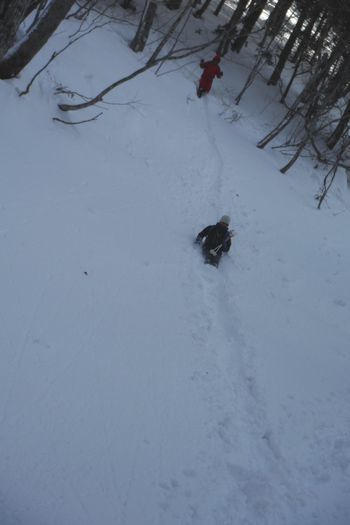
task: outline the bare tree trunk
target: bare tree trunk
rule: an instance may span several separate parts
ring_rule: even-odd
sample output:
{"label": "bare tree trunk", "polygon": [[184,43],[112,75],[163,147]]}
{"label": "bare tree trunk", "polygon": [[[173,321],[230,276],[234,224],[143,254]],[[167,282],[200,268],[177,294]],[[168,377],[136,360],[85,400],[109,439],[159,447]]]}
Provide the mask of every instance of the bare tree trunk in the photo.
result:
{"label": "bare tree trunk", "polygon": [[224,5],[226,0],[220,0],[220,1],[215,10],[214,11],[214,15],[217,16],[218,16],[218,15],[221,11]]}
{"label": "bare tree trunk", "polygon": [[310,57],[309,61],[311,65],[315,62],[319,53],[320,49],[320,39],[322,38],[321,48],[324,44],[324,39],[329,31],[330,25],[330,18],[328,18],[326,9],[320,15],[314,32],[310,39],[309,43]]}
{"label": "bare tree trunk", "polygon": [[75,0],[52,0],[44,11],[34,28],[16,48],[13,53],[9,53],[7,57],[0,62],[0,78],[4,79],[14,77],[25,67],[45,44],[69,11]]}
{"label": "bare tree trunk", "polygon": [[312,140],[315,133],[315,124],[320,113],[319,99],[319,95],[316,90],[310,97],[309,104],[306,113],[304,117],[304,124],[305,132],[303,137],[299,144],[296,145],[297,149],[289,162],[283,167],[280,170],[281,173],[286,173],[294,164],[300,156],[302,152],[310,140]]}
{"label": "bare tree trunk", "polygon": [[137,10],[135,9],[137,8],[133,7],[132,0],[122,0],[124,1],[120,4],[123,9],[128,10],[126,9]]}
{"label": "bare tree trunk", "polygon": [[310,116],[312,104],[315,105],[315,100],[317,96],[317,89],[324,78],[325,72],[327,69],[328,63],[328,59],[324,58],[320,60],[319,68],[306,84],[303,90],[297,97],[285,115],[272,131],[267,134],[263,139],[261,139],[257,145],[258,148],[262,149],[284,129],[288,126],[288,125],[300,111],[302,106],[308,104],[309,108],[307,115]]}
{"label": "bare tree trunk", "polygon": [[180,8],[182,1],[183,0],[166,0],[165,5],[169,10],[176,10]]}
{"label": "bare tree trunk", "polygon": [[311,32],[317,18],[317,12],[314,12],[314,14],[311,18],[304,32],[303,36],[295,53],[294,58],[296,62],[293,73],[283,94],[280,101],[283,103],[287,96],[295,78],[302,61],[310,40]]}
{"label": "bare tree trunk", "polygon": [[[343,143],[340,148],[337,154],[334,165],[332,167],[326,175],[324,179],[322,188],[321,193],[318,197],[319,204],[317,208],[320,209],[322,205],[323,201],[326,197],[330,188],[332,185],[334,180],[341,161],[343,155],[345,151],[349,148],[350,141],[348,137]],[[346,131],[349,132],[349,130]]]}
{"label": "bare tree trunk", "polygon": [[329,60],[330,63],[329,72],[332,68],[332,74],[329,76],[327,85],[324,94],[325,97],[329,106],[334,106],[339,99],[347,95],[349,87],[350,65],[350,52],[345,48],[344,50],[344,42],[342,36],[335,47]]}
{"label": "bare tree trunk", "polygon": [[212,1],[213,0],[205,0],[203,4],[198,10],[193,13],[193,16],[197,18],[201,18],[204,13],[207,9]]}
{"label": "bare tree trunk", "polygon": [[280,169],[280,172],[284,174],[292,167],[297,160],[298,159],[307,143],[308,139],[308,135],[306,134],[305,136],[299,144],[295,153],[292,157],[291,159],[285,166]]}
{"label": "bare tree trunk", "polygon": [[285,20],[286,15],[288,10],[291,6],[294,0],[279,0],[276,4],[269,17],[266,23],[265,32],[263,39],[258,46],[263,47],[267,38],[269,37],[273,39],[277,36]]}
{"label": "bare tree trunk", "polygon": [[145,7],[144,13],[143,13],[135,36],[133,40],[130,45],[130,47],[133,51],[138,52],[143,51],[156,15],[157,5],[156,1],[152,0],[147,0]]}
{"label": "bare tree trunk", "polygon": [[250,34],[255,24],[259,18],[268,1],[269,0],[255,0],[255,2],[251,4],[247,14],[244,19],[242,28],[231,49],[239,53]]}
{"label": "bare tree trunk", "polygon": [[170,28],[157,47],[151,56],[147,63],[147,64],[151,64],[159,55],[164,46],[165,46],[187,14],[188,15],[191,10],[193,6],[193,0],[188,0],[188,2],[170,27]]}
{"label": "bare tree trunk", "polygon": [[327,145],[329,149],[333,149],[338,142],[344,134],[345,131],[348,127],[350,119],[350,100],[349,100],[343,113],[335,129],[327,141]]}
{"label": "bare tree trunk", "polygon": [[289,37],[280,55],[279,59],[275,68],[268,82],[268,85],[276,85],[281,75],[285,65],[289,57],[295,43],[300,33],[302,27],[306,18],[308,10],[308,6],[306,5],[300,14],[297,23],[294,28]]}
{"label": "bare tree trunk", "polygon": [[266,145],[276,137],[277,137],[279,133],[283,131],[293,119],[297,112],[297,106],[293,106],[283,118],[277,126],[262,139],[258,142],[257,146],[260,150],[261,149],[265,148]]}
{"label": "bare tree trunk", "polygon": [[0,61],[8,51],[14,44],[17,31],[23,19],[25,14],[32,3],[32,0],[3,0],[0,4]]}
{"label": "bare tree trunk", "polygon": [[240,20],[250,0],[239,0],[239,1],[228,23],[225,28],[224,32],[217,51],[223,56],[228,52],[229,45],[233,38],[236,30],[236,26]]}
{"label": "bare tree trunk", "polygon": [[298,60],[299,56],[304,54],[307,48],[309,47],[311,38],[312,30],[316,22],[319,15],[319,9],[316,3],[313,11],[307,24],[304,31],[301,32],[301,37],[297,46],[294,53],[293,57],[291,58],[291,62],[294,63]]}
{"label": "bare tree trunk", "polygon": [[300,67],[302,60],[302,56],[301,54],[294,68],[293,73],[288,83],[286,88],[283,93],[280,100],[281,103],[284,103],[286,98],[293,83],[297,75],[299,67]]}
{"label": "bare tree trunk", "polygon": [[[263,50],[259,49],[259,53],[255,63],[249,74],[247,79],[241,91],[237,96],[235,100],[236,106],[240,103],[242,96],[254,81],[259,72],[265,65],[269,58],[269,45],[267,48]],[[270,40],[270,45],[272,42]]]}

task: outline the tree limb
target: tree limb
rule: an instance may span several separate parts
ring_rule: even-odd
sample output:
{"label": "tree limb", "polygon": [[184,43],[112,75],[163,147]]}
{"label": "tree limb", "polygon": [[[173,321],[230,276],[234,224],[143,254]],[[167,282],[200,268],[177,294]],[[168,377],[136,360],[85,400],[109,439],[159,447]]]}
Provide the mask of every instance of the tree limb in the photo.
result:
{"label": "tree limb", "polygon": [[75,122],[72,122],[66,121],[57,117],[53,117],[52,120],[55,121],[69,125],[75,125],[89,122],[97,120],[99,116],[101,116],[103,113],[104,112],[100,112],[100,113],[89,119],[84,120]]}

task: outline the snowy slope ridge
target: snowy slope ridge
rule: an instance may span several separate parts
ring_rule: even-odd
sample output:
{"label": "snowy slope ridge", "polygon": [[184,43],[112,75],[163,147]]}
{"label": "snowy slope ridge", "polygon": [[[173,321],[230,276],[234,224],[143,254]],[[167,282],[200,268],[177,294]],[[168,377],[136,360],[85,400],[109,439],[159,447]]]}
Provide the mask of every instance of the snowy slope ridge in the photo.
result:
{"label": "snowy slope ridge", "polygon": [[[240,89],[246,71],[228,60],[223,62],[224,80],[216,83],[212,95],[199,101],[194,94],[197,64],[158,78],[150,71],[110,95],[109,100],[122,104],[134,100],[137,104],[104,108],[104,116],[95,122],[73,127],[51,121],[58,113],[54,88],[59,83],[86,94],[96,94],[102,86],[138,66],[142,57],[132,54],[116,30],[100,30],[66,52],[40,77],[27,97],[18,98],[16,89],[22,89],[75,22],[68,23],[18,80],[0,84],[2,149],[0,220],[1,259],[0,406],[0,524],[166,525],[199,523],[203,525],[345,525],[350,523],[349,346],[349,198],[343,176],[339,176],[322,212],[316,211],[313,199],[323,177],[305,159],[285,177],[277,171],[282,159],[274,150],[259,151],[254,145],[281,110],[264,84],[250,90],[239,109],[241,118],[231,125],[225,118],[223,102]],[[198,231],[224,213],[230,213],[236,233],[232,249],[218,270],[203,265],[200,253],[191,243]],[[81,113],[63,117],[81,120]],[[96,108],[83,115],[94,116]]]}

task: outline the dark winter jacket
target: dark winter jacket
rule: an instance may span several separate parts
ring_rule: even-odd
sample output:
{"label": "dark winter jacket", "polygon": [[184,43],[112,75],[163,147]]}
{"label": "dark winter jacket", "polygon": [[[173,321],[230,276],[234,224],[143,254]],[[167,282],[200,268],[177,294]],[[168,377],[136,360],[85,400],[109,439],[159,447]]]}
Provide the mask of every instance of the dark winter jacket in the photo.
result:
{"label": "dark winter jacket", "polygon": [[215,225],[208,226],[201,231],[197,236],[196,241],[200,242],[204,239],[203,249],[208,251],[216,248],[220,245],[222,245],[218,251],[218,256],[223,252],[228,252],[231,246],[231,237],[227,225],[223,223],[219,222]]}
{"label": "dark winter jacket", "polygon": [[202,61],[200,63],[200,67],[204,70],[200,80],[199,87],[202,91],[209,92],[211,88],[213,81],[215,77],[220,78],[222,75],[222,73],[218,63],[220,59],[216,57],[211,61],[206,62]]}

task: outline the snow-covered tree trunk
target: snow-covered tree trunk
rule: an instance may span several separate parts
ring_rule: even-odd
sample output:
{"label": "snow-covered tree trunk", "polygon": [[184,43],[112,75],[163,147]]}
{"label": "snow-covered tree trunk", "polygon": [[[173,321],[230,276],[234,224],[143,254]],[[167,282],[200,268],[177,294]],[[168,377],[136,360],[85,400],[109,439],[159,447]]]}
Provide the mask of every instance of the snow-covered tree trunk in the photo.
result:
{"label": "snow-covered tree trunk", "polygon": [[[45,44],[73,5],[75,0],[50,0],[37,22],[25,36],[12,50],[10,49],[0,62],[0,78],[4,79],[16,76],[32,59]],[[12,0],[12,2],[19,2],[19,0]]]}
{"label": "snow-covered tree trunk", "polygon": [[33,0],[0,0],[0,61],[14,43],[17,31],[32,1]]}

